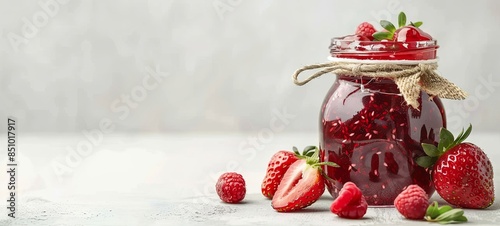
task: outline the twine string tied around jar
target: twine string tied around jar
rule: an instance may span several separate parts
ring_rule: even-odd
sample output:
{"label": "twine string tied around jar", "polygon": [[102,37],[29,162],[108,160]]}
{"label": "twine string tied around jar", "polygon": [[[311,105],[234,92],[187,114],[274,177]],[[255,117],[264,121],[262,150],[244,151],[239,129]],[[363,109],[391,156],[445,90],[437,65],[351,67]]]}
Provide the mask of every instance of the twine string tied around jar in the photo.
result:
{"label": "twine string tied around jar", "polygon": [[[394,80],[407,104],[418,110],[419,104],[418,100],[421,90],[427,92],[431,97],[436,96],[441,98],[457,100],[462,100],[467,97],[467,93],[454,84],[438,74],[436,70],[438,66],[436,60],[424,61],[391,61],[357,60],[350,59],[344,60],[337,58],[331,58],[335,60],[328,63],[308,65],[296,70],[292,77],[295,84],[301,86],[306,84],[310,81],[325,74],[330,73],[355,77],[360,76],[375,78],[389,78]],[[322,69],[303,80],[298,79],[299,74],[303,72],[317,69]]]}

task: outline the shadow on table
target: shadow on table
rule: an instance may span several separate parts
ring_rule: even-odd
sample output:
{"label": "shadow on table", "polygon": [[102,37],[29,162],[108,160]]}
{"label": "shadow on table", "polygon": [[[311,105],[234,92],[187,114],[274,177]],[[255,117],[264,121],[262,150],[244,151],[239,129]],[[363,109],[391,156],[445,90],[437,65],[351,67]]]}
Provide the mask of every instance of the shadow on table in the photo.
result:
{"label": "shadow on table", "polygon": [[495,201],[492,206],[488,207],[489,208],[484,209],[485,211],[492,210],[500,210],[500,203],[499,201]]}
{"label": "shadow on table", "polygon": [[328,209],[323,208],[307,207],[307,208],[291,212],[283,212],[284,214],[305,213],[317,213],[326,212],[330,212],[330,210]]}

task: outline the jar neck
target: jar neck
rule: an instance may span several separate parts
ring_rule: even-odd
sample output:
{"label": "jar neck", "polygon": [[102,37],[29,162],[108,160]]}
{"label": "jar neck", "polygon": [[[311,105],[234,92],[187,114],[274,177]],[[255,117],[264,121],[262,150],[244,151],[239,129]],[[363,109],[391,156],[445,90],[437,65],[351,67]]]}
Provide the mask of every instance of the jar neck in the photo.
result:
{"label": "jar neck", "polygon": [[368,91],[374,93],[382,93],[389,94],[400,95],[400,91],[397,85],[393,79],[387,78],[377,78],[361,76],[357,76],[337,75],[336,85],[340,85],[342,84],[353,87],[356,89],[360,89],[363,91]]}
{"label": "jar neck", "polygon": [[337,75],[337,79],[349,82],[366,85],[369,84],[391,85],[396,85],[395,81],[393,79],[389,78],[378,78],[362,76],[355,76],[341,75]]}

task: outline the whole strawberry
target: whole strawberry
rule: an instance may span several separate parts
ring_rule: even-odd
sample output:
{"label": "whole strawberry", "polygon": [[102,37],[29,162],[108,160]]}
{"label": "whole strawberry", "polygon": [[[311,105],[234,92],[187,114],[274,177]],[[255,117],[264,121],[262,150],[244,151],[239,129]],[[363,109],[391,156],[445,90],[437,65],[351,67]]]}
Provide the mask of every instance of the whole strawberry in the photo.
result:
{"label": "whole strawberry", "polygon": [[324,174],[321,168],[322,165],[327,165],[335,167],[339,167],[337,164],[330,162],[319,162],[319,151],[315,146],[315,153],[310,157],[302,158],[293,163],[286,172],[281,181],[271,203],[272,207],[279,212],[288,212],[298,210],[306,207],[317,201],[324,192],[325,188]]}
{"label": "whole strawberry", "polygon": [[261,191],[264,196],[268,198],[272,199],[284,175],[288,169],[292,164],[298,160],[312,155],[315,147],[313,146],[309,146],[304,149],[303,154],[299,153],[296,147],[293,147],[294,152],[286,151],[282,150],[274,154],[268,164],[266,175],[263,180],[261,186]]}
{"label": "whole strawberry", "polygon": [[238,203],[244,199],[246,193],[246,189],[245,182],[243,178],[240,174],[233,172],[229,172],[221,175],[218,180],[216,184],[216,191],[221,200],[228,203]]}
{"label": "whole strawberry", "polygon": [[452,133],[444,128],[441,129],[440,136],[440,141],[437,147],[430,144],[422,144],[423,149],[428,156],[424,156],[417,159],[417,163],[423,167],[433,167],[432,177],[436,190],[441,197],[449,203],[458,206],[465,208],[483,209],[492,205],[494,200],[494,194],[493,171],[492,164],[484,152],[477,146],[471,143],[461,143],[468,137],[472,129],[472,125],[464,132],[463,129],[459,136],[455,139]]}
{"label": "whole strawberry", "polygon": [[373,36],[372,36],[376,31],[376,30],[373,25],[367,22],[364,22],[359,25],[358,26],[356,30],[355,34],[368,37],[372,40],[373,40]]}
{"label": "whole strawberry", "polygon": [[426,193],[422,188],[417,185],[409,185],[406,189],[399,194],[394,201],[394,205],[399,212],[406,218],[411,219],[423,219],[426,214],[426,211],[429,205],[429,201],[428,197]]}

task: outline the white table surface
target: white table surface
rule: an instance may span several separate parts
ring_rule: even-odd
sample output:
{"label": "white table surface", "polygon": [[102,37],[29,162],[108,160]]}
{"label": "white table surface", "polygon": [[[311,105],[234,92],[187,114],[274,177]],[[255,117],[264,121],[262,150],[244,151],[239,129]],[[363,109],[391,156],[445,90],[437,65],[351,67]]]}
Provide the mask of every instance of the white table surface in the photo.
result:
{"label": "white table surface", "polygon": [[[264,175],[268,160],[273,153],[281,149],[290,149],[294,144],[300,148],[317,142],[317,134],[293,134],[277,133],[265,143],[257,140],[254,153],[250,151],[252,137],[257,137],[258,133],[244,134],[145,134],[137,135],[119,134],[105,135],[101,141],[93,145],[89,155],[83,157],[73,166],[67,166],[64,159],[71,153],[67,147],[75,148],[88,140],[83,134],[66,135],[54,134],[50,135],[26,134],[20,136],[18,142],[19,148],[18,197],[16,219],[8,219],[5,212],[0,217],[0,225],[402,225],[432,225],[428,222],[404,220],[394,208],[370,208],[362,220],[344,220],[329,212],[332,199],[327,192],[316,203],[302,211],[291,213],[278,213],[271,208],[270,202],[260,194],[260,183]],[[243,175],[247,184],[247,196],[242,204],[224,204],[218,198],[214,190],[216,178],[222,173],[235,170]],[[469,140],[482,147],[492,161],[495,173],[496,197],[500,186],[500,155],[498,143],[500,133],[473,133]],[[496,201],[493,206],[485,210],[464,210],[470,221],[467,225],[500,225],[500,202]],[[1,173],[0,199],[6,200],[7,173]],[[66,166],[64,175],[57,174],[53,166]],[[0,156],[0,163],[5,166],[5,156]],[[443,201],[434,195],[431,200]]]}

